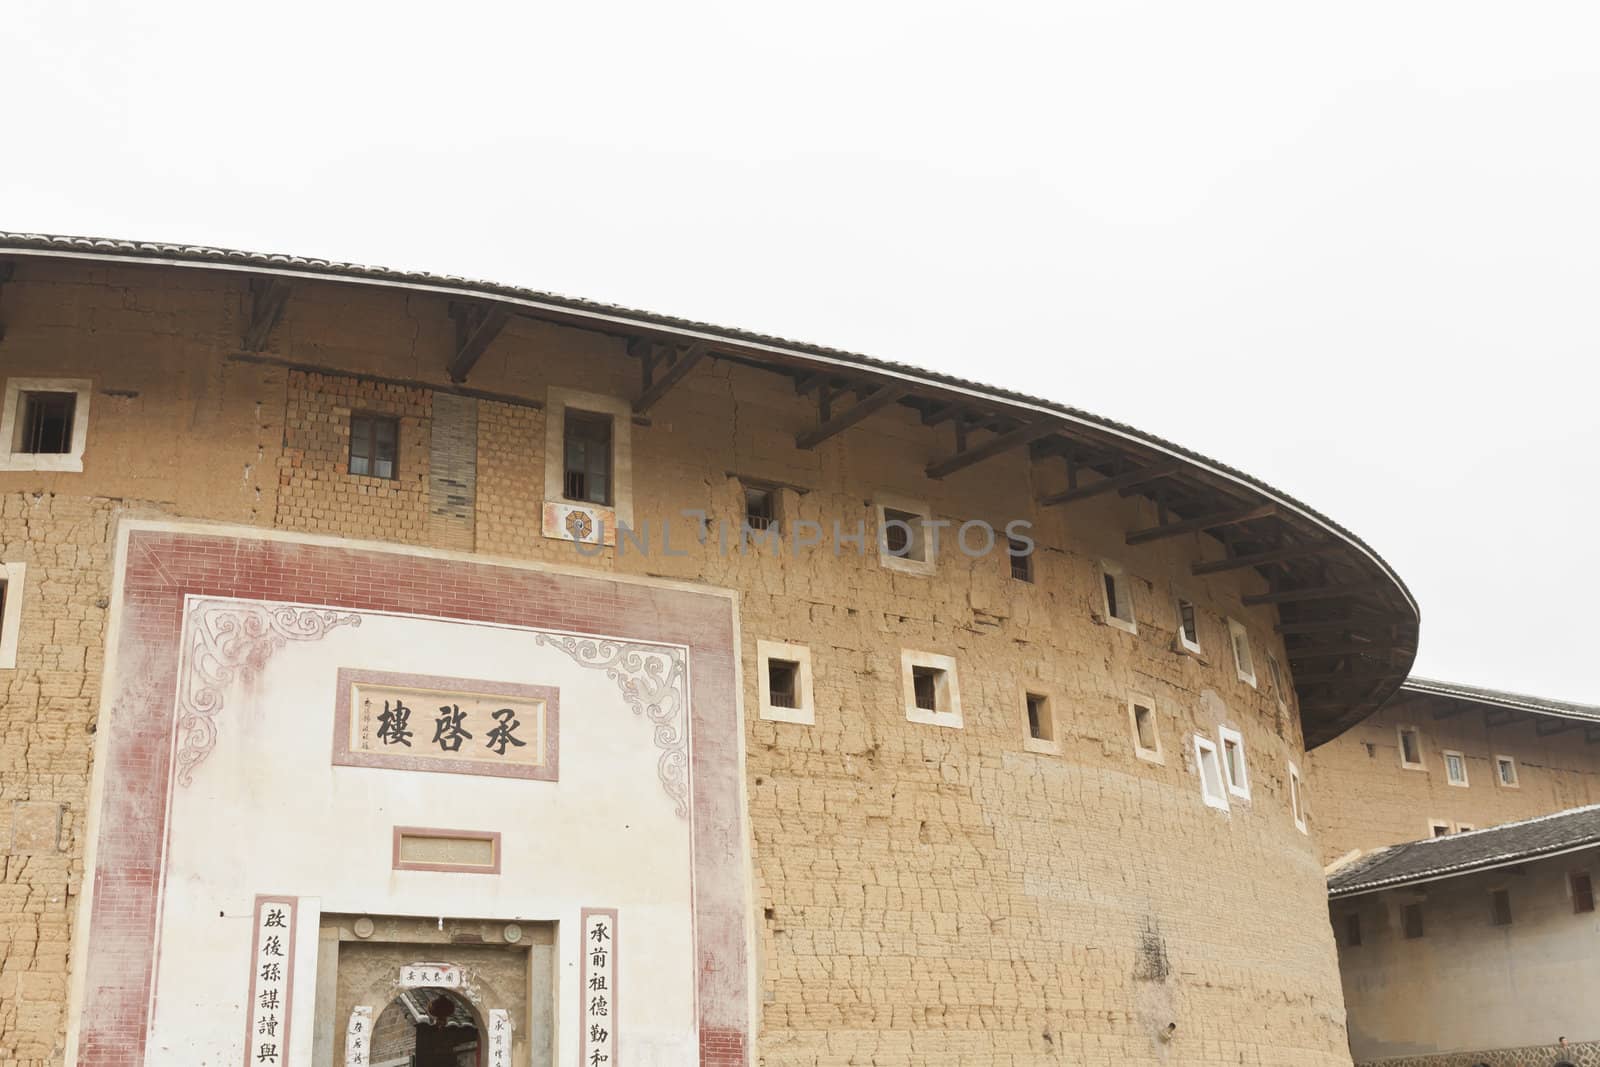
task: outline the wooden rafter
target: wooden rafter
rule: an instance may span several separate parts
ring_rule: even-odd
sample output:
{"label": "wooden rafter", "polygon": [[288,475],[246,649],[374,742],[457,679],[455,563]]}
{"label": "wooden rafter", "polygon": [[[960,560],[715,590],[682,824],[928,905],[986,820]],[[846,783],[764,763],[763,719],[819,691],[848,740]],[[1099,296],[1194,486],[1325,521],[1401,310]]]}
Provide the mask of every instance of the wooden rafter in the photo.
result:
{"label": "wooden rafter", "polygon": [[251,296],[250,314],[241,341],[241,350],[249,352],[259,352],[264,348],[272,330],[279,322],[285,310],[291,290],[288,280],[278,277],[259,277],[251,280],[249,288]]}
{"label": "wooden rafter", "polygon": [[1269,502],[1210,514],[1129,532],[1124,539],[1127,544],[1136,545],[1195,532],[1201,532],[1261,519],[1273,516],[1277,510],[1276,505]]}
{"label": "wooden rafter", "polygon": [[1487,728],[1495,728],[1517,722],[1520,718],[1519,713],[1512,710],[1495,708],[1486,710],[1484,716],[1484,723]]}
{"label": "wooden rafter", "polygon": [[939,479],[964,468],[1015,448],[1024,446],[1055,431],[1053,423],[1033,423],[1022,425],[993,437],[981,444],[971,448],[963,448],[960,439],[966,435],[963,429],[958,435],[958,452],[928,465],[925,472],[928,478]]}
{"label": "wooden rafter", "polygon": [[1363,596],[1388,588],[1382,583],[1374,582],[1341,585],[1335,584],[1314,587],[1282,589],[1263,594],[1246,595],[1242,599],[1245,606],[1258,606]]}
{"label": "wooden rafter", "polygon": [[905,386],[885,384],[841,413],[834,415],[831,411],[831,397],[828,390],[822,390],[819,395],[819,425],[813,429],[798,434],[795,439],[797,448],[808,450],[813,448],[839,433],[855,425],[874,413],[904,397],[909,391]]}
{"label": "wooden rafter", "polygon": [[1365,683],[1405,676],[1406,672],[1395,668],[1388,668],[1379,670],[1365,671],[1351,670],[1341,671],[1295,672],[1292,679],[1296,685],[1305,685],[1333,682],[1354,682]]}
{"label": "wooden rafter", "polygon": [[1289,650],[1288,654],[1290,661],[1295,662],[1339,656],[1369,654],[1382,654],[1399,651],[1409,654],[1414,653],[1414,648],[1409,642],[1394,640],[1396,641],[1377,641],[1365,643],[1351,643],[1320,645],[1309,645]]}
{"label": "wooden rafter", "polygon": [[1317,619],[1281,622],[1275,625],[1275,632],[1282,634],[1303,634],[1351,631],[1361,633],[1370,633],[1375,627],[1384,628],[1403,624],[1410,621],[1399,617],[1372,615],[1368,616],[1348,616],[1330,619]]}
{"label": "wooden rafter", "polygon": [[668,365],[659,378],[651,379],[653,366],[645,366],[643,390],[633,402],[632,407],[634,414],[643,414],[686,376],[709,352],[702,342],[695,342],[680,352],[670,353],[667,357]]}
{"label": "wooden rafter", "polygon": [[1037,503],[1042,506],[1054,506],[1092,497],[1108,492],[1142,486],[1173,474],[1182,469],[1179,463],[1159,463],[1099,479],[1087,485],[1070,487],[1066,490],[1041,497]]}
{"label": "wooden rafter", "polygon": [[1582,724],[1566,720],[1552,720],[1542,718],[1535,721],[1535,732],[1538,737],[1548,737],[1578,729]]}
{"label": "wooden rafter", "polygon": [[487,306],[468,304],[452,304],[450,311],[456,323],[456,349],[447,365],[447,371],[452,382],[463,383],[475,365],[509,320],[511,314],[505,305],[495,304]]}
{"label": "wooden rafter", "polygon": [[1221,560],[1198,562],[1191,566],[1191,574],[1202,576],[1243,568],[1254,567],[1338,551],[1341,546],[1336,542],[1327,540],[1292,544],[1248,554],[1231,556]]}

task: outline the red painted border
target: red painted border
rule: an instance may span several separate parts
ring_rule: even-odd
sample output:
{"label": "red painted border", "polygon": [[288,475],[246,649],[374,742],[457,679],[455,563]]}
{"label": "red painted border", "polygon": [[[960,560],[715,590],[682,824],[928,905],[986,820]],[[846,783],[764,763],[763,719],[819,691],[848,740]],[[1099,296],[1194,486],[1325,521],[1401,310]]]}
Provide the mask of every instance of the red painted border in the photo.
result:
{"label": "red painted border", "polygon": [[[558,780],[559,748],[559,691],[554,687],[341,667],[337,674],[332,761],[333,765],[369,767],[421,772],[462,774],[550,781]],[[514,764],[496,765],[492,760],[444,760],[422,755],[372,753],[350,748],[351,687],[363,683],[404,688],[455,690],[471,693],[542,701],[545,706],[543,736],[544,749],[542,765]]]}
{"label": "red painted border", "polygon": [[[103,803],[99,816],[90,918],[85,931],[85,997],[79,1020],[78,1062],[85,1067],[140,1067],[148,1035],[169,782],[172,777],[175,695],[186,596],[240,597],[522,626],[682,645],[690,650],[693,679],[690,719],[691,843],[696,992],[702,1067],[745,1067],[752,1042],[748,992],[747,908],[733,602],[721,595],[608,578],[577,576],[493,563],[422,556],[395,549],[293,542],[198,528],[184,531],[138,528],[128,533],[113,678],[100,728],[106,734]],[[230,709],[219,715],[218,729],[228,730]]]}
{"label": "red painted border", "polygon": [[588,924],[592,916],[605,916],[611,920],[611,958],[610,971],[612,979],[609,1001],[612,1063],[620,1063],[622,1059],[617,1055],[620,1045],[620,1037],[616,1023],[618,1016],[617,1008],[620,983],[620,957],[617,909],[597,908],[581,908],[579,928],[580,933],[579,1020],[579,1067],[588,1067],[587,986],[589,977]]}
{"label": "red painted border", "polygon": [[[502,862],[501,843],[502,834],[498,831],[458,830],[404,826],[395,826],[393,832],[392,870],[488,874],[500,875]],[[485,840],[491,843],[493,861],[491,866],[476,866],[463,864],[403,862],[400,856],[402,836]]]}
{"label": "red painted border", "polygon": [[299,921],[298,898],[257,894],[252,907],[251,975],[244,1024],[246,1037],[244,1063],[245,1067],[262,1067],[253,1058],[252,1053],[256,1048],[251,1024],[254,1013],[257,982],[257,955],[260,945],[261,920],[260,913],[263,903],[278,903],[288,905],[290,913],[289,944],[285,967],[286,973],[280,1059],[274,1067],[289,1067],[289,1039],[293,1000],[294,968],[298,925]]}

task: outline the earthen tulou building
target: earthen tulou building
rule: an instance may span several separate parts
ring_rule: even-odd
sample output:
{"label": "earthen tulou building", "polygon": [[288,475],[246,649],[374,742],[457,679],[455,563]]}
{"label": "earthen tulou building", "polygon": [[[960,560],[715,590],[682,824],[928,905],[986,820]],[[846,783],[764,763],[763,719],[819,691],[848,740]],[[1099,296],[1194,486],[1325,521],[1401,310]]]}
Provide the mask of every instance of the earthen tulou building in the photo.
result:
{"label": "earthen tulou building", "polygon": [[1415,651],[1419,612],[1400,578],[1353,533],[1245,474],[1146,433],[1053,403],[827,348],[504,286],[306,259],[116,241],[0,234],[0,524],[4,843],[0,949],[0,1061],[10,1064],[542,1065],[1350,1065],[1309,752],[1373,714],[1402,682]]}

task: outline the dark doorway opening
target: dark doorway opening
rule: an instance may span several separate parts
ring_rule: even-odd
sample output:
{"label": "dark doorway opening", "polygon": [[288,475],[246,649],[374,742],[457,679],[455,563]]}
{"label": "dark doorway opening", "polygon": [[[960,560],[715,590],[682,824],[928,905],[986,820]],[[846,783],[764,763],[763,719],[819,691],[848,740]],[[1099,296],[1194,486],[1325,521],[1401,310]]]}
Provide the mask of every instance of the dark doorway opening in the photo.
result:
{"label": "dark doorway opening", "polygon": [[398,1067],[480,1067],[482,1042],[477,1015],[464,998],[454,991],[437,988],[418,988],[402,992],[380,1015],[373,1029],[370,1062]]}

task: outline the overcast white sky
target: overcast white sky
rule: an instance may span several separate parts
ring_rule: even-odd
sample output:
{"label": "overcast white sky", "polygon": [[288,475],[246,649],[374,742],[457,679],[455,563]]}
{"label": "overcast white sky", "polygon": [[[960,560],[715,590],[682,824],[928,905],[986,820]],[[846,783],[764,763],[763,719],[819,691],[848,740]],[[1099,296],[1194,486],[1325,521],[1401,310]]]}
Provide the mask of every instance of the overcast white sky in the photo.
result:
{"label": "overcast white sky", "polygon": [[1352,528],[1397,568],[1424,608],[1419,674],[1595,702],[1597,461],[1594,366],[1600,334],[1600,8],[1585,3],[1041,4],[315,3],[9,2],[0,7],[6,90],[0,229],[196,242],[466,274],[758,329],[974,377],[1120,418],[1248,470]]}

